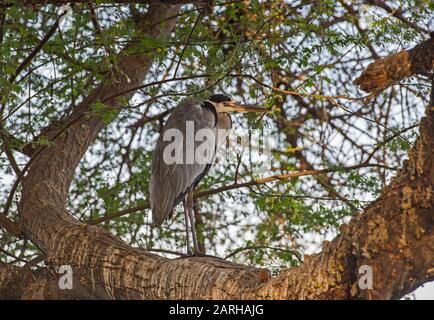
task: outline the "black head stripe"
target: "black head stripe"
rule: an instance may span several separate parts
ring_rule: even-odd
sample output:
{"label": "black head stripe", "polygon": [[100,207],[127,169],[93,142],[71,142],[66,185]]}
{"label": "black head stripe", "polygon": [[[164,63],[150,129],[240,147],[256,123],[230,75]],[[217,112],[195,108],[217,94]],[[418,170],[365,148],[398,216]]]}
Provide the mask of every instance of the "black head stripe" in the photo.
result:
{"label": "black head stripe", "polygon": [[218,103],[223,102],[229,102],[233,101],[232,97],[226,94],[213,94],[207,99],[210,101]]}

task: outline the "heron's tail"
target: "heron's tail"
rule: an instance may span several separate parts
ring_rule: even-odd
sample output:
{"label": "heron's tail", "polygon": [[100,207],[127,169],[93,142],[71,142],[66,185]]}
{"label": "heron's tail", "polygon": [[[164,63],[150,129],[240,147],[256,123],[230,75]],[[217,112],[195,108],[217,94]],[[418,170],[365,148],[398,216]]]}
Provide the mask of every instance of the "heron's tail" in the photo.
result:
{"label": "heron's tail", "polygon": [[155,175],[152,174],[149,187],[150,195],[150,207],[152,211],[152,226],[158,227],[162,225],[166,218],[168,218],[173,210],[174,204],[174,198],[170,183],[165,183],[168,181],[161,181],[155,178]]}
{"label": "heron's tail", "polygon": [[172,216],[173,210],[173,200],[169,195],[165,195],[161,194],[157,196],[155,196],[155,198],[159,198],[158,201],[152,201],[153,200],[158,200],[156,199],[151,199],[152,223],[151,225],[154,227],[160,227],[166,219]]}
{"label": "heron's tail", "polygon": [[165,220],[163,216],[158,210],[154,209],[152,209],[152,221],[151,226],[154,227],[160,227],[164,221]]}

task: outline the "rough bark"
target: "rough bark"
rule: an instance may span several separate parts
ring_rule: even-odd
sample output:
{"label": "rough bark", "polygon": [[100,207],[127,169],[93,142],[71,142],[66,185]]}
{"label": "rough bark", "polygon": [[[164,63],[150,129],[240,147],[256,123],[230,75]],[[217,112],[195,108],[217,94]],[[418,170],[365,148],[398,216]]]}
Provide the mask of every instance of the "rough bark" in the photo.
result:
{"label": "rough bark", "polygon": [[407,77],[418,74],[428,74],[434,67],[434,33],[432,33],[432,37],[424,42],[409,50],[401,51],[395,54],[376,61],[370,64],[360,77],[359,77],[353,82],[358,85],[359,85],[362,90],[374,93],[374,94],[379,92]]}
{"label": "rough bark", "polygon": [[[75,219],[66,208],[67,195],[76,167],[92,141],[105,125],[100,116],[90,111],[92,102],[110,97],[114,93],[127,91],[141,83],[151,63],[151,55],[142,54],[121,57],[117,79],[107,78],[60,126],[63,131],[59,134],[59,124],[53,124],[45,132],[53,141],[53,145],[41,151],[35,159],[22,183],[22,196],[19,206],[21,228],[25,235],[45,253],[47,267],[33,270],[0,264],[0,297],[20,299],[87,298],[116,299],[310,299],[380,298],[385,299],[398,298],[425,282],[434,278],[434,235],[433,231],[434,183],[434,105],[428,108],[426,117],[421,123],[421,133],[405,167],[375,201],[347,225],[343,225],[338,236],[332,242],[325,242],[321,253],[307,257],[299,267],[283,271],[276,277],[270,278],[261,270],[210,257],[191,257],[179,259],[168,259],[129,246],[99,227],[84,224]],[[175,22],[170,18],[179,10],[179,6],[168,6],[163,9],[157,6],[151,8],[143,27],[150,36],[158,37],[169,33]],[[55,271],[59,265],[69,265],[73,268],[74,290],[60,290],[57,284],[59,275]],[[358,286],[359,268],[362,264],[372,266],[374,279],[372,290],[360,290]],[[105,103],[113,111],[120,107],[118,100],[112,99]],[[371,73],[364,76],[373,83],[378,73]],[[425,59],[413,59],[414,64]],[[409,66],[414,71],[418,66]]]}

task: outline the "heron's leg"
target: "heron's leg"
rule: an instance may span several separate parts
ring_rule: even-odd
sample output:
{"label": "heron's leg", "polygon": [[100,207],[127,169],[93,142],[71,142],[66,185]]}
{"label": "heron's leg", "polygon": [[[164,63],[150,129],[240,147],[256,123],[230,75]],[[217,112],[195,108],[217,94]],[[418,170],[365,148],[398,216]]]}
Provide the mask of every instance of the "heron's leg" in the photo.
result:
{"label": "heron's leg", "polygon": [[193,210],[193,188],[191,188],[188,193],[187,198],[187,203],[188,211],[190,219],[192,234],[194,250],[194,253],[198,254],[200,252],[198,244],[195,226],[195,222]]}
{"label": "heron's leg", "polygon": [[189,232],[189,215],[187,206],[187,196],[186,196],[183,202],[184,212],[185,217],[186,235],[187,253],[187,254],[191,254],[192,253],[190,245]]}

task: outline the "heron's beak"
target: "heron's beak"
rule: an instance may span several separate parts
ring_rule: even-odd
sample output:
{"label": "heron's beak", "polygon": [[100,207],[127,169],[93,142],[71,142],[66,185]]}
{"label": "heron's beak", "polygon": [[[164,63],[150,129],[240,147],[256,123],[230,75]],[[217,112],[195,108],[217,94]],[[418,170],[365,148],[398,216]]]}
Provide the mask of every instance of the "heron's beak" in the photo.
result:
{"label": "heron's beak", "polygon": [[257,107],[253,105],[240,105],[233,102],[224,102],[220,103],[215,103],[217,113],[224,112],[237,112],[242,113],[251,112],[266,113],[271,111],[271,110],[258,107]]}

